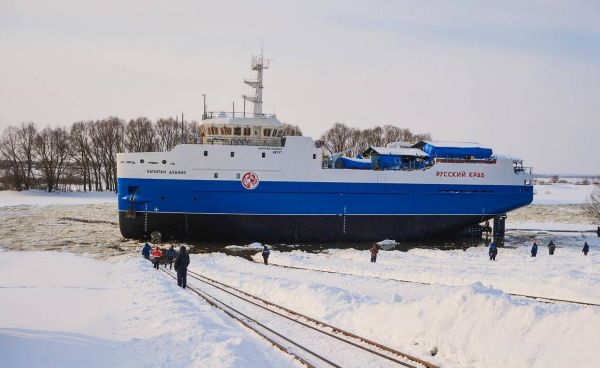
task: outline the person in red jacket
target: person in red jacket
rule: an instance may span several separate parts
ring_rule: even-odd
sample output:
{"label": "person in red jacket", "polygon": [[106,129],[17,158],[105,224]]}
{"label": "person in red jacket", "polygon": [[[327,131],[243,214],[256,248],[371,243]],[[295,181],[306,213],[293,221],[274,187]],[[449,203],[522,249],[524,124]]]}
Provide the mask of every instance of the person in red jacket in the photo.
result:
{"label": "person in red jacket", "polygon": [[162,255],[162,251],[160,250],[158,246],[152,251],[152,253],[154,264],[154,268],[158,270],[159,268],[160,259]]}

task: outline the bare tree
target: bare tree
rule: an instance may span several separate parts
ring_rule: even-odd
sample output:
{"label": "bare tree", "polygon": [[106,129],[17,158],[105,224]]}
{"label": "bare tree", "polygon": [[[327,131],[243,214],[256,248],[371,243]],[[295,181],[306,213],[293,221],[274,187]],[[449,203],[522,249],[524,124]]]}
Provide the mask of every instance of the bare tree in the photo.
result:
{"label": "bare tree", "polygon": [[34,149],[37,129],[32,121],[26,124],[23,123],[18,130],[19,148],[19,153],[21,164],[21,170],[23,177],[23,181],[24,189],[27,190],[32,187],[35,177],[33,168],[34,164]]}
{"label": "bare tree", "polygon": [[84,191],[92,191],[92,176],[91,169],[92,171],[91,143],[89,131],[92,124],[93,126],[93,121],[83,122],[85,121],[80,121],[73,124],[70,131],[69,137],[72,149],[71,153],[75,166],[75,170],[78,171],[82,181]]}
{"label": "bare tree", "polygon": [[23,178],[23,174],[21,168],[19,153],[19,138],[18,129],[12,126],[8,126],[4,131],[0,143],[0,157],[8,162],[9,169],[12,180],[12,184],[16,190],[22,190]]}
{"label": "bare tree", "polygon": [[590,195],[586,204],[584,207],[587,214],[600,224],[600,184],[596,184]]}
{"label": "bare tree", "polygon": [[302,132],[299,126],[286,123],[284,123],[283,130],[283,136],[302,136]]}
{"label": "bare tree", "polygon": [[110,117],[96,123],[96,143],[98,146],[99,155],[102,169],[101,172],[103,176],[105,188],[110,191],[115,191],[117,187],[116,162],[116,157],[117,153],[122,151],[124,146],[124,122],[120,119],[116,117]]}
{"label": "bare tree", "polygon": [[321,139],[324,143],[325,147],[331,154],[339,152],[343,152],[349,148],[349,144],[353,134],[353,129],[342,123],[335,123],[334,126],[327,131],[322,135]]}
{"label": "bare tree", "polygon": [[46,190],[51,193],[59,182],[66,168],[67,160],[70,155],[68,137],[67,131],[63,128],[45,128],[36,136],[35,143],[35,152],[37,160],[39,161],[43,179],[46,185]]}
{"label": "bare tree", "polygon": [[161,118],[156,123],[155,129],[157,146],[158,150],[163,151],[169,151],[177,144],[185,141],[183,136],[185,135],[185,130],[181,123],[174,119],[170,118],[165,119]]}
{"label": "bare tree", "polygon": [[125,147],[128,152],[150,152],[157,151],[156,139],[154,129],[151,121],[143,116],[135,119],[130,120],[125,130]]}

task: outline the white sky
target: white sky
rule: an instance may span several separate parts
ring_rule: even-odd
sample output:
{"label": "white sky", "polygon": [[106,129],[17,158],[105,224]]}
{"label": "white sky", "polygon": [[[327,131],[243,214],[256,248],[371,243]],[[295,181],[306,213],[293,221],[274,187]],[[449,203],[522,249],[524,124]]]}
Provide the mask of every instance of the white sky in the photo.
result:
{"label": "white sky", "polygon": [[572,1],[444,1],[184,1],[22,1],[0,0],[0,129],[29,120],[41,125],[67,125],[78,120],[97,119],[112,115],[127,119],[141,115],[153,119],[185,113],[186,120],[201,120],[203,92],[208,95],[209,110],[230,110],[233,99],[238,110],[242,105],[241,94],[250,92],[241,79],[254,77],[249,68],[249,57],[264,45],[265,55],[274,59],[265,75],[264,112],[276,112],[282,121],[299,125],[305,134],[317,138],[336,121],[361,128],[390,123],[419,132],[429,132],[438,140],[476,141],[492,147],[496,152],[522,157],[536,172],[600,174],[600,3]]}

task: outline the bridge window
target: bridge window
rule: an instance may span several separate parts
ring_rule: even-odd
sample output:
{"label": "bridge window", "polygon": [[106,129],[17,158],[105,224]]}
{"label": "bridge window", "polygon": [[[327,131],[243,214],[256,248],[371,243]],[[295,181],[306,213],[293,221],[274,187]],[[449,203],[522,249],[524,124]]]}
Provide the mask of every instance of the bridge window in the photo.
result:
{"label": "bridge window", "polygon": [[317,157],[317,155],[315,154],[313,154],[313,159],[316,159]]}
{"label": "bridge window", "polygon": [[243,134],[244,132],[244,136],[250,136],[251,134],[251,128],[247,127],[245,129],[244,127]]}
{"label": "bridge window", "polygon": [[263,136],[266,137],[270,137],[271,133],[271,129],[269,128],[265,128],[263,131]]}
{"label": "bridge window", "polygon": [[207,152],[205,149],[204,154],[205,157],[208,156],[208,150]]}
{"label": "bridge window", "polygon": [[230,152],[230,157],[234,157],[235,156],[235,152],[233,151]]}
{"label": "bridge window", "polygon": [[237,136],[240,136],[242,133],[242,128],[240,127],[237,127],[233,128],[233,134]]}
{"label": "bridge window", "polygon": [[267,157],[266,156],[265,152],[263,152],[261,153],[262,157],[263,158]]}
{"label": "bridge window", "polygon": [[215,171],[214,176],[215,179],[218,178],[218,173],[216,172]]}

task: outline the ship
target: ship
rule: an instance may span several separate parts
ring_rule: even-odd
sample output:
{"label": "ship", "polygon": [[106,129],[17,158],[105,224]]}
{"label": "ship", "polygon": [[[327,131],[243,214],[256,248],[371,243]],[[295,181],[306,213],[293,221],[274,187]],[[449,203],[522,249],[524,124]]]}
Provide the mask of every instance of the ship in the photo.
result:
{"label": "ship", "polygon": [[491,149],[475,143],[430,141],[392,143],[382,147],[369,147],[360,157],[348,157],[344,152],[330,153],[324,150],[323,142],[306,136],[286,136],[283,123],[273,114],[263,114],[263,74],[270,60],[258,55],[251,58],[251,69],[257,73],[256,79],[244,81],[255,93],[241,96],[253,105],[253,112],[207,112],[205,103],[201,124],[193,141],[179,143],[167,152],[131,152],[117,154],[117,182],[120,231],[125,238],[146,238],[153,234],[182,241],[263,242],[277,243],[344,242],[376,241],[385,239],[404,240],[420,240],[455,236],[486,221],[504,219],[508,212],[530,204],[533,199],[532,173],[530,167],[524,167],[522,159],[496,154]]}

